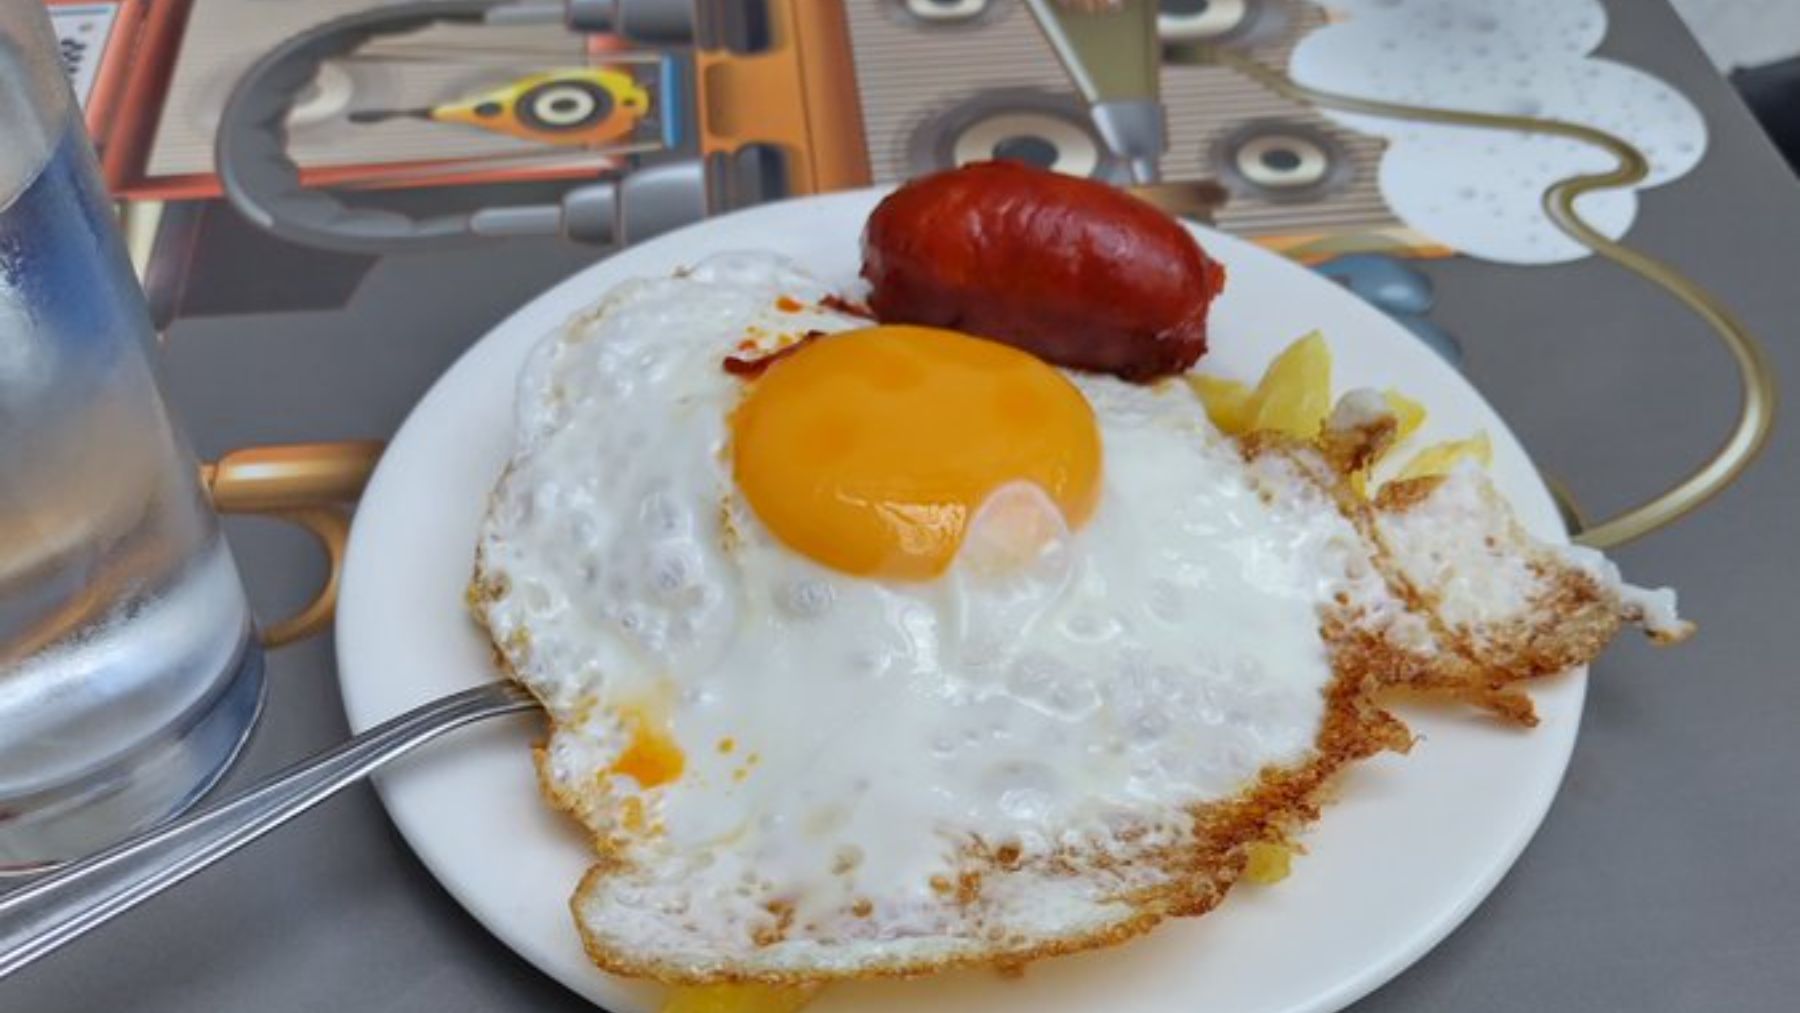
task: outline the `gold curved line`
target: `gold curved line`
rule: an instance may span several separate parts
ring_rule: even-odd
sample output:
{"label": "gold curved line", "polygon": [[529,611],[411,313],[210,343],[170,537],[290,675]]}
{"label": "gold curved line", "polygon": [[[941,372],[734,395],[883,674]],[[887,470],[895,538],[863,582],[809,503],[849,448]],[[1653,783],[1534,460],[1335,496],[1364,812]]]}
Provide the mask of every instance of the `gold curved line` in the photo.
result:
{"label": "gold curved line", "polygon": [[1670,266],[1606,237],[1581,218],[1574,203],[1583,194],[1633,185],[1648,177],[1649,165],[1643,154],[1628,142],[1602,130],[1565,121],[1417,106],[1347,96],[1300,85],[1287,75],[1226,48],[1214,48],[1210,56],[1281,96],[1300,103],[1377,117],[1563,137],[1606,150],[1618,163],[1612,170],[1569,177],[1553,183],[1542,197],[1545,211],[1557,228],[1592,252],[1641,277],[1681,302],[1705,322],[1731,354],[1742,384],[1742,400],[1734,429],[1712,457],[1674,486],[1649,501],[1578,532],[1575,541],[1598,548],[1609,548],[1658,530],[1695,509],[1732,483],[1763,448],[1772,427],[1777,396],[1772,370],[1758,341],[1714,295]]}
{"label": "gold curved line", "polygon": [[350,521],[348,515],[341,508],[321,506],[269,512],[268,516],[300,526],[315,537],[327,554],[328,568],[324,583],[308,604],[295,614],[266,628],[260,635],[265,648],[273,649],[311,636],[328,626],[334,615]]}
{"label": "gold curved line", "polygon": [[219,513],[266,516],[300,526],[314,536],[328,556],[328,570],[318,593],[297,613],[264,629],[261,634],[264,647],[277,648],[322,631],[333,618],[350,522],[346,506],[360,495],[382,450],[381,442],[351,440],[328,443],[273,445],[240,449],[199,467],[202,484]]}

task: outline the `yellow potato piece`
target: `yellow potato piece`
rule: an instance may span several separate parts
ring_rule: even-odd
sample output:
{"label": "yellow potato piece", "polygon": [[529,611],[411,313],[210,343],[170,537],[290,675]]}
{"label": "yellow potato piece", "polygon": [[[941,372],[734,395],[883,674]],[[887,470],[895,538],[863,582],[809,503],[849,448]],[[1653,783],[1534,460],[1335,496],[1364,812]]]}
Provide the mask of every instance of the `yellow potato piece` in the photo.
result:
{"label": "yellow potato piece", "polygon": [[1189,375],[1186,379],[1203,404],[1210,420],[1222,432],[1232,435],[1241,435],[1248,424],[1254,391],[1239,381],[1200,375]]}
{"label": "yellow potato piece", "polygon": [[1251,431],[1277,431],[1302,439],[1316,439],[1331,408],[1331,352],[1320,334],[1313,332],[1293,343],[1270,364],[1257,388],[1250,423]]}
{"label": "yellow potato piece", "polygon": [[1350,485],[1358,496],[1366,496],[1369,473],[1373,466],[1391,455],[1395,449],[1412,436],[1426,421],[1427,411],[1422,404],[1395,390],[1390,389],[1383,392],[1383,399],[1396,420],[1396,432],[1393,440],[1369,469],[1356,472],[1349,477]]}
{"label": "yellow potato piece", "polygon": [[[1185,378],[1215,425],[1226,434],[1239,436],[1256,431],[1276,431],[1302,439],[1316,440],[1332,408],[1331,351],[1320,334],[1314,331],[1292,343],[1272,361],[1255,387],[1229,379],[1194,374]],[[1491,446],[1485,433],[1467,439],[1443,442],[1421,449],[1394,477],[1400,479],[1445,474],[1465,457],[1487,464],[1491,463]],[[1418,432],[1428,417],[1424,405],[1392,389],[1382,395],[1396,420],[1395,447]],[[1365,491],[1368,475],[1359,473],[1350,477],[1351,486],[1360,494]]]}
{"label": "yellow potato piece", "polygon": [[1188,376],[1187,381],[1205,406],[1209,419],[1225,434],[1240,435],[1255,431],[1274,430],[1305,439],[1316,438],[1331,407],[1331,352],[1321,336],[1315,331],[1294,342],[1271,362],[1254,390],[1237,381],[1201,375]]}
{"label": "yellow potato piece", "polygon": [[662,1008],[662,1013],[793,1013],[808,1004],[817,992],[816,988],[804,986],[785,987],[755,984],[679,987],[672,990]]}
{"label": "yellow potato piece", "polygon": [[1406,440],[1422,426],[1427,416],[1427,411],[1421,403],[1411,399],[1395,390],[1389,389],[1382,394],[1389,409],[1396,417],[1397,427],[1394,443],[1396,445]]}
{"label": "yellow potato piece", "polygon": [[1247,847],[1247,860],[1244,875],[1250,882],[1260,885],[1271,885],[1286,878],[1291,870],[1292,849],[1284,844],[1269,842],[1254,842]]}
{"label": "yellow potato piece", "polygon": [[1466,439],[1447,441],[1429,446],[1421,450],[1394,476],[1394,481],[1447,474],[1463,459],[1472,459],[1485,466],[1491,465],[1492,451],[1490,440],[1485,432]]}

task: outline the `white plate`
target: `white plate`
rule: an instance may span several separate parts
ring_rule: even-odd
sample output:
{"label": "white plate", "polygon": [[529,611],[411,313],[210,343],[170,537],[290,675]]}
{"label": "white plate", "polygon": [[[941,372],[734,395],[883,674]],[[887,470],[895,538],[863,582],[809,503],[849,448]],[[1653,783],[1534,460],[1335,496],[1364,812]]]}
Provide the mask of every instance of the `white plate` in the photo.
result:
{"label": "white plate", "polygon": [[[1527,734],[1471,714],[1440,709],[1405,715],[1422,738],[1409,757],[1381,757],[1352,771],[1288,879],[1269,889],[1243,885],[1211,916],[1174,922],[1125,947],[1035,964],[1019,981],[977,971],[928,980],[844,985],[828,990],[816,1010],[1035,1011],[1290,1011],[1337,1010],[1400,972],[1464,919],[1505,873],[1536,829],[1555,793],[1575,739],[1585,683],[1561,677],[1535,691],[1543,723]],[[832,282],[849,283],[857,268],[860,227],[879,194],[858,192],[780,203],[721,217],[645,243],[588,268],[529,303],[467,352],[430,390],[392,441],[363,498],[351,538],[336,626],[342,690],[351,725],[359,731],[421,703],[494,677],[488,645],[467,617],[463,601],[479,519],[510,448],[515,376],[530,346],[621,279],[664,274],[716,251],[765,247],[786,254]],[[536,719],[517,718],[456,733],[387,769],[378,784],[389,813],[423,862],[464,906],[502,941],[573,990],[619,1013],[653,1010],[660,992],[601,974],[583,956],[565,903],[589,861],[586,844],[574,826],[541,803],[529,757]],[[1424,401],[1432,413],[1422,440],[1487,431],[1494,441],[1494,476],[1527,525],[1543,537],[1563,538],[1553,502],[1514,437],[1468,383],[1390,319],[1318,275],[1243,241],[1202,229],[1205,248],[1228,266],[1229,285],[1214,309],[1208,372],[1253,379],[1271,356],[1310,328],[1322,329],[1335,354],[1336,386],[1394,387]]]}

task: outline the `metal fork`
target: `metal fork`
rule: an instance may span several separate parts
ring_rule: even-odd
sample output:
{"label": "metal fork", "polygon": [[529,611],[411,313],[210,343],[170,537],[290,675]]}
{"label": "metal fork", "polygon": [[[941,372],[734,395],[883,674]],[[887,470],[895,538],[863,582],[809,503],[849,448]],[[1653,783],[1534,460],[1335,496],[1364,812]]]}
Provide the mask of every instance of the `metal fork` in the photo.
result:
{"label": "metal fork", "polygon": [[537,708],[536,700],[514,682],[497,682],[432,701],[365,732],[331,750],[287,768],[241,794],[141,834],[100,853],[40,877],[0,899],[0,979],[215,862],[367,776],[379,766],[444,733],[485,718]]}

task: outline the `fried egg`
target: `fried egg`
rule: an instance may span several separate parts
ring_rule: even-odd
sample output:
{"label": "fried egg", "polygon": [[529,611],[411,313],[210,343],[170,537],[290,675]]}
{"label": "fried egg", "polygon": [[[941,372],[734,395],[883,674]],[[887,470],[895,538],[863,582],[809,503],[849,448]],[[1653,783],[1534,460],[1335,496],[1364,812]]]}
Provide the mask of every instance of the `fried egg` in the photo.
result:
{"label": "fried egg", "polygon": [[[671,982],[806,981],[1023,960],[1113,942],[1218,903],[1258,841],[1278,840],[1314,813],[1318,788],[1344,763],[1409,741],[1372,695],[1387,684],[1454,693],[1521,717],[1506,682],[1582,663],[1626,620],[1678,635],[1670,599],[1625,587],[1602,558],[1565,556],[1524,536],[1477,469],[1404,484],[1384,504],[1355,500],[1328,448],[1221,435],[1185,384],[1144,385],[1058,370],[1023,352],[953,332],[882,326],[834,309],[826,286],[774,256],[718,256],[674,277],[627,282],[537,348],[520,379],[516,451],[489,504],[470,598],[506,669],[544,701],[554,729],[536,757],[545,794],[591,832],[597,859],[571,905],[590,956],[604,969]],[[1391,419],[1353,399],[1334,419],[1344,445],[1392,434]],[[1567,651],[1540,658],[1574,614],[1583,632]],[[721,368],[730,359],[771,358],[759,373]]]}

